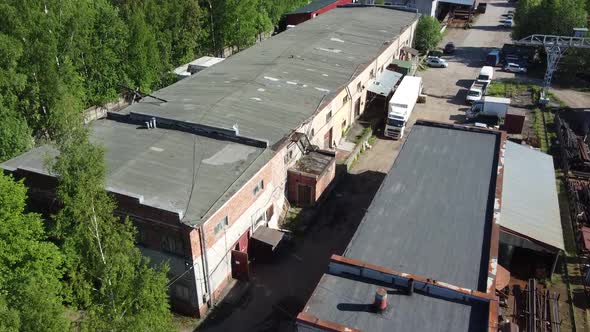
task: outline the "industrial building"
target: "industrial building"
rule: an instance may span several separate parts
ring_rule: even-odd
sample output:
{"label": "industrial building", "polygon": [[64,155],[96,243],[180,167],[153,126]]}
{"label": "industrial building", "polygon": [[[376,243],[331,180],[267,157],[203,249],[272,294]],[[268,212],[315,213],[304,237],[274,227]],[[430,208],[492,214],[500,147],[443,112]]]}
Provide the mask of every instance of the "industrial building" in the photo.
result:
{"label": "industrial building", "polygon": [[[401,52],[402,47],[412,46],[418,14],[389,9],[364,7],[360,8],[338,8],[271,38],[161,90],[118,112],[109,112],[108,117],[91,123],[91,140],[105,147],[107,169],[106,188],[118,202],[116,213],[130,218],[137,227],[140,249],[155,263],[167,262],[170,266],[170,300],[174,311],[199,316],[218,301],[221,293],[232,279],[249,279],[250,237],[256,240],[256,253],[268,254],[277,248],[282,233],[275,229],[288,197],[296,204],[310,205],[320,200],[334,177],[334,150],[344,132],[365,109],[367,88]],[[41,146],[0,165],[6,171],[25,179],[33,200],[49,209],[54,208],[56,179],[45,167],[45,159],[57,152],[50,146]]]}
{"label": "industrial building", "polygon": [[505,132],[477,128],[418,121],[412,129],[395,162],[378,191],[357,230],[342,256],[333,255],[327,270],[296,321],[300,331],[497,331],[501,320],[496,291],[505,288],[510,281],[510,272],[503,267],[508,266],[516,250],[525,250],[528,260],[537,254],[550,255],[548,269],[555,266],[555,261],[563,247],[563,242],[552,160],[550,156],[506,140]]}
{"label": "industrial building", "polygon": [[[335,330],[367,331],[487,331],[487,326],[496,324],[497,306],[495,299],[495,286],[498,245],[498,216],[502,179],[505,136],[499,132],[419,121],[412,129],[394,164],[384,180],[357,230],[342,256],[333,256],[328,268],[298,319],[299,331],[333,331],[335,324],[341,327]],[[387,294],[385,309],[376,309],[373,304],[375,291],[384,287]]]}

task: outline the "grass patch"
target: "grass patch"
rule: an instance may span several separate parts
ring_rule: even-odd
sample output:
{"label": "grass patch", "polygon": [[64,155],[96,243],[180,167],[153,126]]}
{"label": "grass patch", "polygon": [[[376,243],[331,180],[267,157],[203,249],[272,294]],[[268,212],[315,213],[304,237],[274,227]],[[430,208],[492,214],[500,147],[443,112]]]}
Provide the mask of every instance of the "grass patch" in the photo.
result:
{"label": "grass patch", "polygon": [[487,89],[486,94],[490,96],[505,97],[509,98],[519,95],[524,92],[531,89],[532,85],[527,84],[523,84],[513,78],[508,80],[500,80],[492,82]]}
{"label": "grass patch", "polygon": [[356,136],[354,141],[355,145],[360,143],[363,137],[364,137],[369,134],[372,130],[370,127],[366,127],[368,128],[364,128],[363,131]]}
{"label": "grass patch", "polygon": [[554,115],[549,111],[543,111],[536,107],[533,111],[533,128],[535,136],[538,140],[541,150],[546,153],[550,153],[557,138],[556,133],[554,129]]}
{"label": "grass patch", "polygon": [[302,220],[303,220],[301,212],[303,208],[297,207],[290,207],[285,219],[284,224],[283,222],[282,228],[287,229],[295,235],[299,235],[303,233]]}

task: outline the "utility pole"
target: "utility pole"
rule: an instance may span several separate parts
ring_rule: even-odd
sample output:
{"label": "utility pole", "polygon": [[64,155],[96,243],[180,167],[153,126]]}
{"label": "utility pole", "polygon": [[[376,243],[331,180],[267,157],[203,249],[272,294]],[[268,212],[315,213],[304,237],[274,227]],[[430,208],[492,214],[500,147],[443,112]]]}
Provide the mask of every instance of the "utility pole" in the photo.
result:
{"label": "utility pole", "polygon": [[559,61],[563,55],[569,48],[586,49],[590,49],[590,38],[584,37],[588,30],[585,28],[574,28],[574,36],[563,36],[545,35],[537,34],[526,37],[516,42],[517,45],[536,46],[543,46],[547,55],[547,67],[544,78],[540,101],[541,104],[545,104],[549,103],[548,92],[551,83],[552,77],[557,67]]}

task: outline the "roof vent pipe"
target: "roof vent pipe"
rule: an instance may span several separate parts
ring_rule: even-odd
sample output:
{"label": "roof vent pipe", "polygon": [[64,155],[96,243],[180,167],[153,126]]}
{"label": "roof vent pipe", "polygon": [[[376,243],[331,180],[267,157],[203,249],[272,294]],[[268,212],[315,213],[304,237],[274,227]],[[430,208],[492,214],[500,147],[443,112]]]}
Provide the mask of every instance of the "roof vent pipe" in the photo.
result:
{"label": "roof vent pipe", "polygon": [[152,128],[157,128],[156,125],[156,118],[154,117],[153,116],[151,120],[152,122]]}
{"label": "roof vent pipe", "polygon": [[145,127],[146,129],[150,129],[151,127],[150,122],[148,121],[145,122]]}
{"label": "roof vent pipe", "polygon": [[375,295],[374,303],[374,307],[377,312],[381,312],[385,310],[387,307],[387,291],[386,289],[381,287],[376,290]]}

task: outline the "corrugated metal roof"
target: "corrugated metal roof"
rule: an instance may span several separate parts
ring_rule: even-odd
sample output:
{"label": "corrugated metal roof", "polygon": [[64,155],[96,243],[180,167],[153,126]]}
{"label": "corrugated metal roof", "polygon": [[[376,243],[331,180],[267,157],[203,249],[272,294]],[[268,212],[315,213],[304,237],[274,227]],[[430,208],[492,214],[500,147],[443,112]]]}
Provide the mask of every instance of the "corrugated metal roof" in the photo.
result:
{"label": "corrugated metal roof", "polygon": [[[299,8],[285,15],[298,14],[307,13],[311,13],[321,9],[327,6],[340,1],[341,0],[315,0],[310,3],[309,4]],[[353,1],[349,0],[348,2],[349,4]]]}
{"label": "corrugated metal roof", "polygon": [[557,193],[556,182],[553,160],[551,156],[524,146],[508,141],[506,147],[504,176],[502,196],[502,206],[500,222],[501,226],[528,237],[562,250],[564,249],[564,244]]}
{"label": "corrugated metal roof", "polygon": [[383,96],[388,96],[392,89],[402,78],[403,74],[389,70],[384,70],[381,75],[368,86],[367,90],[376,94]]}

